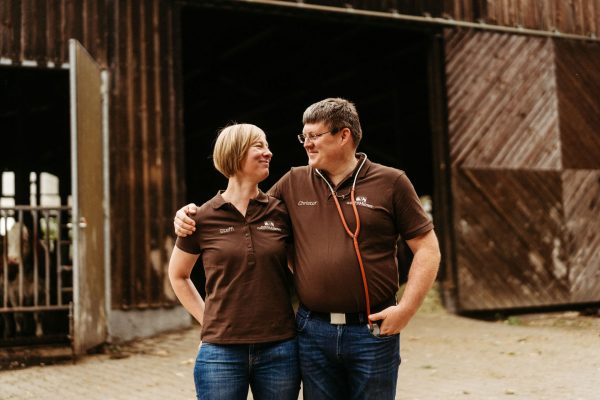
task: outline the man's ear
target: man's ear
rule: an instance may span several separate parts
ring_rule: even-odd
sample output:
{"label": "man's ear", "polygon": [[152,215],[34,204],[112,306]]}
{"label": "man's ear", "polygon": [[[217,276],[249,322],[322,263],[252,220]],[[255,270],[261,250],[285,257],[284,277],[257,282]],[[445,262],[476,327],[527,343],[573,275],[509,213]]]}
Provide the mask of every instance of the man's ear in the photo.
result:
{"label": "man's ear", "polygon": [[352,134],[349,128],[345,127],[347,128],[342,128],[340,132],[340,139],[342,140],[342,144],[344,144],[347,142],[353,142]]}

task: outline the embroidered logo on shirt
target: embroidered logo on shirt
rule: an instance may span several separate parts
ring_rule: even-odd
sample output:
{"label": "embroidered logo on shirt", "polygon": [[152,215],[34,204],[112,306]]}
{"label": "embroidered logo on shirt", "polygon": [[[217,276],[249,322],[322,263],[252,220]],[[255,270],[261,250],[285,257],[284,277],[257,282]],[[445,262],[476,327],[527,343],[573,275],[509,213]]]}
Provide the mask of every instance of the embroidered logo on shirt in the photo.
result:
{"label": "embroidered logo on shirt", "polygon": [[298,201],[297,205],[300,206],[314,206],[318,204],[318,201]]}
{"label": "embroidered logo on shirt", "polygon": [[282,229],[275,226],[275,224],[271,221],[267,221],[269,220],[265,221],[264,220],[264,225],[258,227],[257,230],[263,230],[278,231],[282,231]]}
{"label": "embroidered logo on shirt", "polygon": [[219,228],[219,233],[222,234],[224,234],[229,233],[234,231],[234,227],[232,226],[229,227],[220,229]]}
{"label": "embroidered logo on shirt", "polygon": [[[367,197],[365,196],[357,196],[355,199],[355,201],[356,205],[357,205],[369,208],[373,208],[373,205],[367,203]],[[351,205],[352,204],[351,201],[347,201],[346,203],[347,205]]]}

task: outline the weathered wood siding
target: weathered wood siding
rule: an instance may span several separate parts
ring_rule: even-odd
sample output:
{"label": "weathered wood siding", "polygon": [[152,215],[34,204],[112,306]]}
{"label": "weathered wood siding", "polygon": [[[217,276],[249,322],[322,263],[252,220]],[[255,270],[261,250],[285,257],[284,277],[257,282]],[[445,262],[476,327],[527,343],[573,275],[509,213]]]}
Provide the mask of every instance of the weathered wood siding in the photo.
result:
{"label": "weathered wood siding", "polygon": [[564,41],[556,41],[555,45],[556,57],[556,74],[558,103],[560,111],[560,134],[564,168],[571,169],[600,169],[600,81],[598,77],[600,73],[600,48],[598,44]]}
{"label": "weathered wood siding", "polygon": [[458,305],[461,310],[473,310],[537,306],[600,301],[600,219],[599,215],[600,171],[600,98],[598,89],[600,74],[597,69],[600,46],[502,34],[447,30],[446,35],[446,57],[449,145],[451,164],[456,261],[455,270]]}
{"label": "weathered wood siding", "polygon": [[100,63],[106,65],[108,58],[108,23],[109,1],[103,0],[68,1],[58,0],[1,0],[0,5],[0,57],[8,58],[18,63],[24,60],[37,61],[40,66],[46,66],[49,62],[59,66],[64,63],[68,62],[68,40],[73,37],[80,41]]}
{"label": "weathered wood siding", "polygon": [[554,77],[553,47],[551,40],[485,32],[474,34],[464,31],[449,36],[446,45],[447,57],[446,62],[448,95],[450,142],[450,154],[453,164],[471,168],[520,168],[554,170],[561,169],[561,158],[559,144],[559,125],[557,112],[556,85]]}
{"label": "weathered wood siding", "polygon": [[181,139],[181,109],[178,91],[179,61],[177,21],[173,3],[159,0],[134,1],[115,1],[110,35],[112,46],[110,68],[114,77],[112,99],[111,165],[112,189],[111,193],[112,225],[111,235],[113,268],[113,305],[125,307],[156,307],[172,302],[164,297],[165,289],[169,285],[165,274],[172,243],[172,215],[183,202],[179,151]]}
{"label": "weathered wood siding", "polygon": [[569,257],[569,278],[571,293],[571,301],[575,303],[582,302],[598,302],[600,297],[600,168],[593,170],[565,170],[562,175],[566,235],[565,242]]}
{"label": "weathered wood siding", "polygon": [[563,167],[562,180],[565,221],[565,245],[569,259],[569,280],[571,287],[571,301],[576,302],[598,301],[600,297],[600,63],[600,46],[568,41],[555,41],[556,74]]}
{"label": "weathered wood siding", "polygon": [[178,87],[180,57],[176,45],[178,40],[176,8],[174,2],[157,0],[71,0],[1,0],[0,5],[0,58],[11,59],[15,66],[25,61],[36,61],[40,67],[59,67],[68,61],[68,38],[74,38],[80,41],[97,61],[110,71],[110,178],[111,214],[111,283],[112,305],[116,308],[158,307],[174,303],[165,296],[165,276],[169,253],[167,248],[172,244],[172,218],[174,210],[183,202],[183,187],[178,183],[181,179],[180,134],[181,108]]}

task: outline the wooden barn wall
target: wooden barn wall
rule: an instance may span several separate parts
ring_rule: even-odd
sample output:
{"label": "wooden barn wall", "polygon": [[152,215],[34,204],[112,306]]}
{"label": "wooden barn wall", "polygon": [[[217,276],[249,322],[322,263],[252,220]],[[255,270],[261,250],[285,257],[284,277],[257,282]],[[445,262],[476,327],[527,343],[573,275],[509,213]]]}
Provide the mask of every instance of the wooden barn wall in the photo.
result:
{"label": "wooden barn wall", "polygon": [[447,30],[445,36],[449,145],[456,258],[455,277],[459,310],[476,310],[539,306],[600,301],[600,211],[600,183],[599,120],[598,88],[600,75],[597,69],[599,45],[493,33]]}
{"label": "wooden barn wall", "polygon": [[562,176],[563,196],[565,219],[565,240],[569,261],[569,278],[573,302],[599,301],[600,295],[600,68],[600,45],[567,41],[555,41],[557,91],[562,154],[564,168]]}
{"label": "wooden barn wall", "polygon": [[[587,36],[592,34],[596,37],[600,36],[600,3],[596,0],[485,0],[336,0],[305,0],[304,3],[332,6],[343,8],[350,6],[353,8],[374,11],[390,12],[394,10],[399,13],[411,15],[429,15],[433,17],[449,18],[460,21],[475,22],[482,22],[488,24],[515,27],[521,27],[546,31],[556,31]],[[289,2],[296,2],[296,0],[283,0]]]}
{"label": "wooden barn wall", "polygon": [[80,1],[50,0],[1,0],[0,5],[0,57],[10,59],[17,65],[24,60],[37,61],[39,66],[60,66],[68,61],[68,38],[74,38],[80,41],[97,61],[110,71],[110,181],[111,213],[111,293],[113,308],[136,308],[157,307],[174,304],[166,275],[166,269],[172,243],[172,214],[183,201],[183,186],[177,184],[181,169],[180,145],[178,135],[180,131],[181,111],[177,87],[179,54],[177,49],[178,33],[174,21],[176,8],[173,2],[157,0],[84,0]]}
{"label": "wooden barn wall", "polygon": [[109,9],[107,0],[66,1],[62,0],[1,0],[0,5],[0,57],[7,58],[17,62],[28,60],[37,61],[39,65],[45,66],[49,63],[59,66],[64,63],[68,62],[68,40],[73,37],[79,40],[101,64],[107,65],[108,57],[108,37]]}
{"label": "wooden barn wall", "polygon": [[111,36],[114,47],[110,67],[114,77],[111,109],[113,131],[111,136],[112,218],[111,234],[113,270],[113,307],[129,308],[160,307],[174,302],[167,275],[168,258],[173,246],[172,218],[175,210],[183,203],[183,185],[178,183],[181,178],[180,133],[181,109],[178,91],[179,62],[177,18],[173,3],[159,0],[129,1],[122,0],[114,3],[113,22]]}

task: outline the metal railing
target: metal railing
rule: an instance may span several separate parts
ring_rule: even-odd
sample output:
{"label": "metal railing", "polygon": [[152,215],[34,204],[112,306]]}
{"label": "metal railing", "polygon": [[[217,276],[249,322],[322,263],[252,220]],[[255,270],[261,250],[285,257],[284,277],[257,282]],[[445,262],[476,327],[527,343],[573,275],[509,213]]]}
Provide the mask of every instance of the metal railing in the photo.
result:
{"label": "metal railing", "polygon": [[[16,206],[0,208],[0,316],[2,314],[6,337],[7,324],[14,325],[16,334],[22,329],[17,318],[24,313],[34,313],[36,326],[35,336],[43,335],[40,313],[64,310],[68,312],[73,299],[71,219],[71,207],[64,206],[56,207]],[[69,327],[65,327],[65,333],[70,331]]]}

